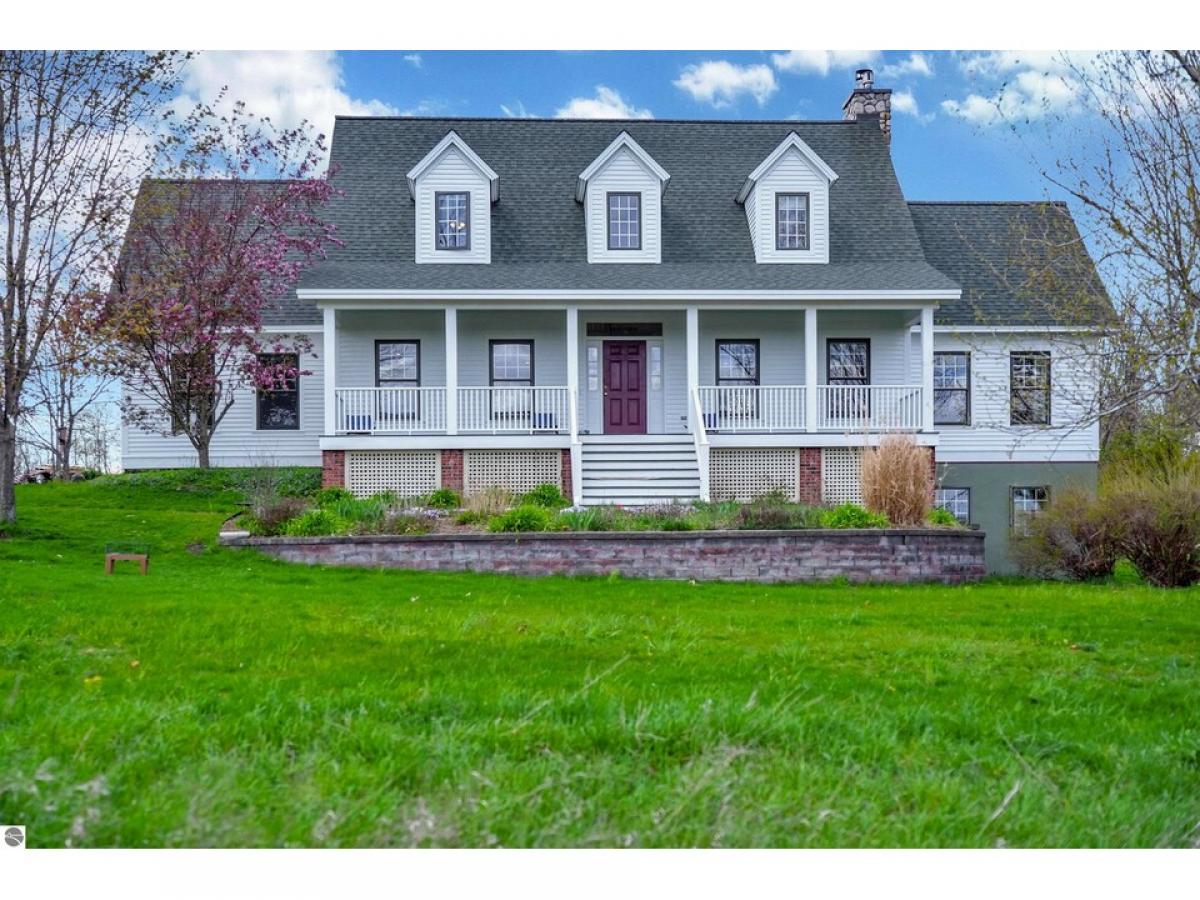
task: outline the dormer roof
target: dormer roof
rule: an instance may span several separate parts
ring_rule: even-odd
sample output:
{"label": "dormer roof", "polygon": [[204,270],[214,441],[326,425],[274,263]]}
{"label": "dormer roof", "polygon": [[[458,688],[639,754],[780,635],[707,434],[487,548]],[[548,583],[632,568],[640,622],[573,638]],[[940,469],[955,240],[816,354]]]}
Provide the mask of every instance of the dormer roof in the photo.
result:
{"label": "dormer roof", "polygon": [[825,163],[815,151],[793,131],[786,136],[780,143],[748,176],[738,193],[736,199],[739,204],[744,203],[757,181],[761,178],[790,150],[794,149],[830,184],[837,180],[838,174]]}
{"label": "dormer roof", "polygon": [[487,165],[454,130],[450,130],[406,175],[408,189],[411,197],[415,197],[417,181],[447,149],[453,146],[489,181],[491,202],[496,203],[499,197],[498,174]]}
{"label": "dormer roof", "polygon": [[576,189],[576,202],[583,202],[586,195],[587,182],[610,160],[622,149],[626,149],[650,172],[660,181],[660,189],[664,191],[670,176],[626,131],[622,131],[578,177]]}

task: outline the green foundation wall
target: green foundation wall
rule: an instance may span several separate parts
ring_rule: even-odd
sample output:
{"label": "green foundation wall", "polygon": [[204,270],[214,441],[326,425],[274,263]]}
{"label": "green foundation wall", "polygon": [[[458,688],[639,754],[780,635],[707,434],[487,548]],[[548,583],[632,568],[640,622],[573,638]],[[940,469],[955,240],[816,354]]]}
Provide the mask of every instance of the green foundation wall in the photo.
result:
{"label": "green foundation wall", "polygon": [[1010,557],[1009,548],[1011,504],[1010,491],[1012,487],[1049,486],[1051,504],[1057,489],[1076,485],[1095,491],[1099,466],[1095,463],[1046,463],[1002,462],[998,463],[940,463],[937,467],[939,488],[970,488],[970,522],[986,532],[985,547],[985,562],[990,573],[997,574],[1016,574],[1016,568]]}

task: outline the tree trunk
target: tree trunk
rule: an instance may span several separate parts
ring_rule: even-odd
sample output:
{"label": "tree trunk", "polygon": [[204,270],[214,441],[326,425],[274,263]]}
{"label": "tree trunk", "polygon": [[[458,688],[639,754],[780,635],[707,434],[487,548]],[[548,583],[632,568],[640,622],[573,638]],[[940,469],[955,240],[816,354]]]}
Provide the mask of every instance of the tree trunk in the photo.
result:
{"label": "tree trunk", "polygon": [[210,469],[209,452],[209,445],[207,441],[199,442],[197,447],[198,459],[198,468],[205,470]]}
{"label": "tree trunk", "polygon": [[16,430],[15,423],[0,423],[0,523],[14,522],[16,518],[14,489],[16,458]]}

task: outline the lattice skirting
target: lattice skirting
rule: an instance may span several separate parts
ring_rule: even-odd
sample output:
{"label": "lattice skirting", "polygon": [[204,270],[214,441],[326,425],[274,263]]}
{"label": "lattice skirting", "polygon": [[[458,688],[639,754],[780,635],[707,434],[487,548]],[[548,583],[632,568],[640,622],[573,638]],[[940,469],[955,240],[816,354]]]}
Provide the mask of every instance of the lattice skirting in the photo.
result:
{"label": "lattice skirting", "polygon": [[542,450],[464,450],[464,492],[468,495],[479,492],[489,487],[501,487],[515,493],[525,493],[543,483],[562,485],[562,455],[559,449]]}
{"label": "lattice skirting", "polygon": [[363,497],[386,491],[392,492],[401,497],[411,497],[427,494],[440,486],[440,463],[439,452],[435,450],[381,450],[377,451],[346,451],[346,488],[357,496]]}
{"label": "lattice skirting", "polygon": [[714,501],[729,500],[747,501],[771,492],[780,491],[793,500],[798,496],[799,484],[798,449],[766,448],[727,449],[722,448],[710,450],[710,494]]}
{"label": "lattice skirting", "polygon": [[862,467],[862,448],[825,448],[822,452],[822,499],[826,504],[862,503],[861,477]]}

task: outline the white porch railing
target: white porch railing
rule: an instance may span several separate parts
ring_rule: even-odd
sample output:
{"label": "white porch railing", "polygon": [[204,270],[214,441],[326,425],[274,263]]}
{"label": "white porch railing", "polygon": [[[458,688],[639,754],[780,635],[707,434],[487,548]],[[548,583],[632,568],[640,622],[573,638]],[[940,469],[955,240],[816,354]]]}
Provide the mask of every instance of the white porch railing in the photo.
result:
{"label": "white porch railing", "polygon": [[847,431],[919,431],[922,426],[922,386],[871,385],[867,386],[822,385],[817,388],[818,421],[820,430]]}
{"label": "white porch railing", "polygon": [[570,428],[569,392],[567,387],[527,387],[494,386],[490,387],[460,387],[458,391],[458,428],[460,432],[496,434],[515,433],[568,433]]}
{"label": "white porch railing", "polygon": [[337,433],[400,434],[439,433],[446,430],[445,404],[446,392],[444,387],[364,387],[360,388],[339,388],[335,390],[336,417],[335,426]]}
{"label": "white porch railing", "polygon": [[698,466],[700,500],[706,502],[711,499],[710,476],[710,447],[706,428],[703,422],[703,414],[700,397],[700,387],[691,392],[691,426]]}
{"label": "white porch railing", "polygon": [[795,432],[805,430],[805,387],[801,386],[702,386],[698,389],[705,430],[731,433],[742,432]]}

